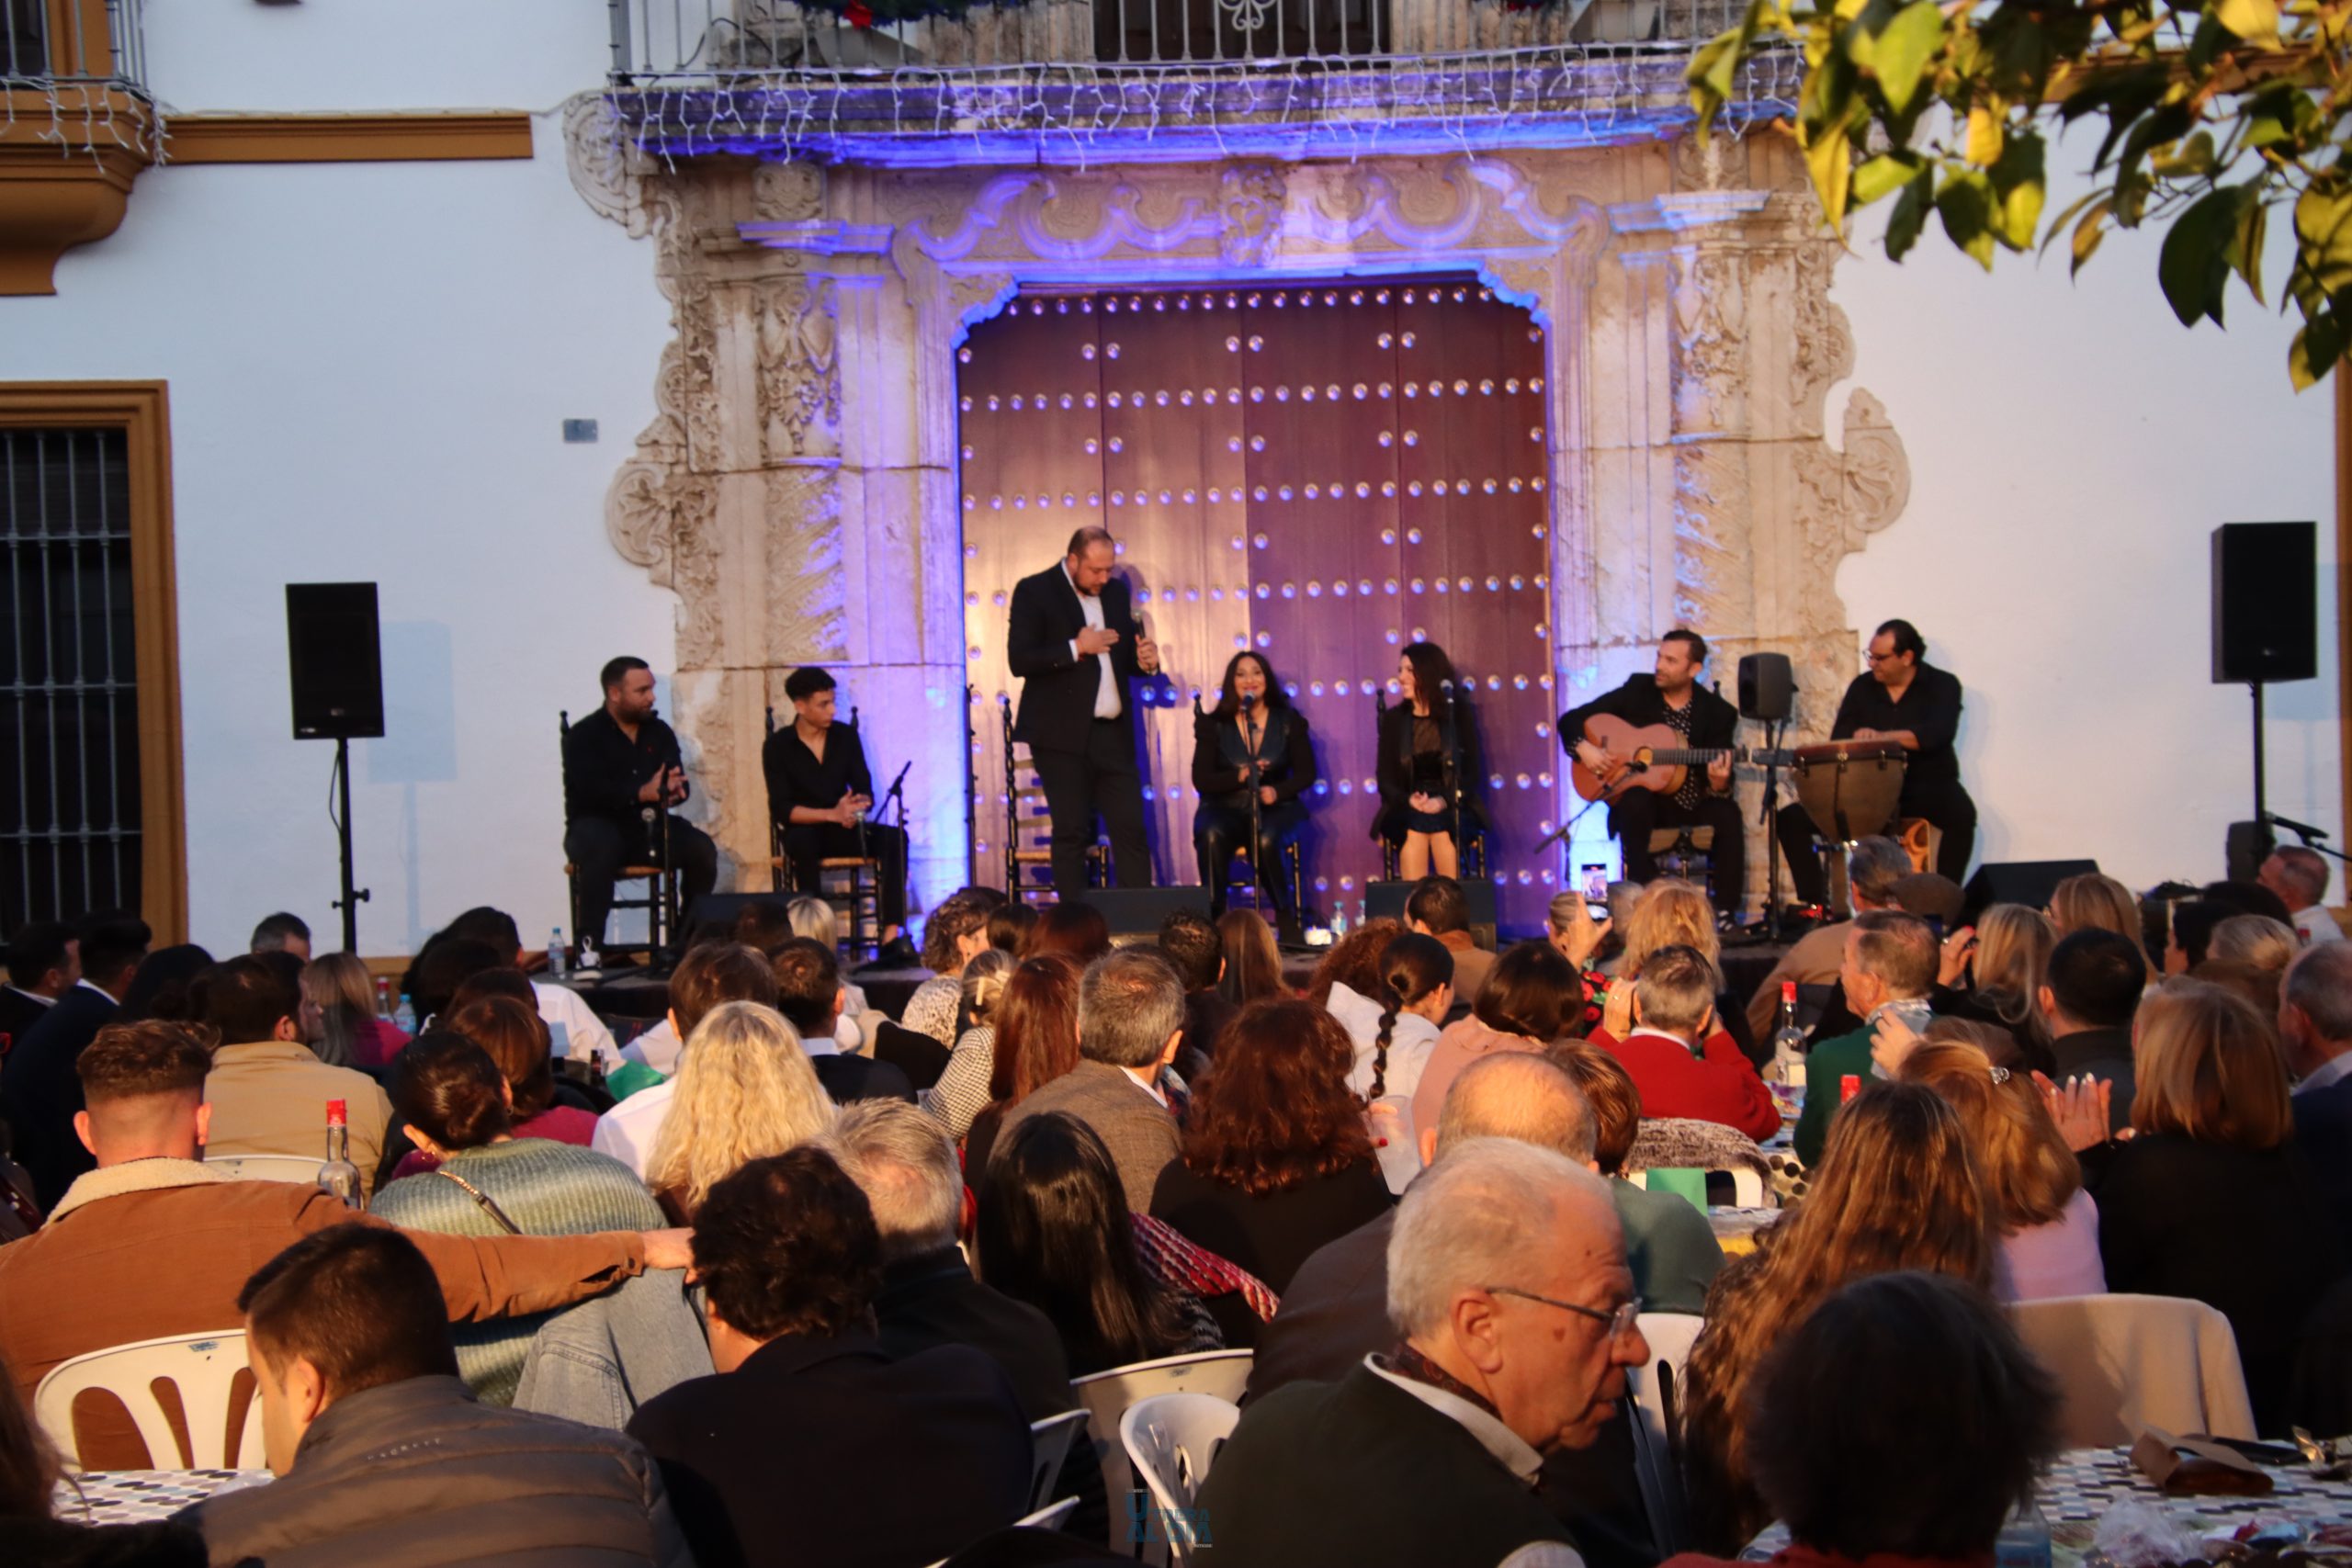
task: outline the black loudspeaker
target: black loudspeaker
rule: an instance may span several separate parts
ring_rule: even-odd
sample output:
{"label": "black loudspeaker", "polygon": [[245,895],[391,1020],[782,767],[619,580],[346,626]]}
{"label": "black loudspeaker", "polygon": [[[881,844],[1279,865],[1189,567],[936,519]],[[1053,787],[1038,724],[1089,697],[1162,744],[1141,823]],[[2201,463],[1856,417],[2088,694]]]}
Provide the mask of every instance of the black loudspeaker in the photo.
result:
{"label": "black loudspeaker", "polygon": [[286,592],[294,738],[378,738],[385,735],[376,583],[287,584]]}
{"label": "black loudspeaker", "polygon": [[2275,837],[2267,822],[2242,821],[2230,824],[2226,829],[2225,847],[2226,876],[2231,882],[2256,882],[2261,866],[2276,847]]}
{"label": "black loudspeaker", "polygon": [[2224,524],[2211,534],[2212,681],[2216,683],[2271,682],[2312,679],[2317,675],[2315,525],[2310,522]]}
{"label": "black loudspeaker", "polygon": [[2058,883],[2076,874],[2096,874],[2100,869],[2094,859],[2006,863],[1986,863],[1981,865],[1966,885],[1963,919],[1971,920],[1994,903],[2020,904],[2035,909],[2045,908]]}
{"label": "black loudspeaker", "polygon": [[1182,886],[1136,888],[1091,888],[1072,902],[1082,903],[1101,912],[1113,935],[1156,937],[1165,918],[1179,909],[1191,909],[1207,917],[1210,904],[1209,890],[1202,886]]}
{"label": "black loudspeaker", "polygon": [[689,942],[698,930],[706,926],[723,927],[731,931],[742,909],[748,906],[763,903],[784,908],[799,895],[789,889],[781,892],[729,893],[709,893],[697,897],[686,910],[684,930]]}
{"label": "black loudspeaker", "polygon": [[1790,657],[1780,652],[1759,652],[1742,656],[1737,664],[1737,706],[1743,718],[1771,722],[1786,720],[1792,716],[1795,686]]}

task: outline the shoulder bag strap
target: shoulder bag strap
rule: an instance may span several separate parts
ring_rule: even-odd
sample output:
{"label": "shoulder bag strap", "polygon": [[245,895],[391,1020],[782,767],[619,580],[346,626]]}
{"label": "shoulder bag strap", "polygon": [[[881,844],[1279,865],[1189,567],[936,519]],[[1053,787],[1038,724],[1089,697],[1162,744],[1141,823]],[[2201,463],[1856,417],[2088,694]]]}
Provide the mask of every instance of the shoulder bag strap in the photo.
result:
{"label": "shoulder bag strap", "polygon": [[499,1225],[509,1235],[523,1235],[521,1229],[501,1208],[494,1201],[469,1181],[442,1166],[432,1173],[453,1182],[462,1190]]}

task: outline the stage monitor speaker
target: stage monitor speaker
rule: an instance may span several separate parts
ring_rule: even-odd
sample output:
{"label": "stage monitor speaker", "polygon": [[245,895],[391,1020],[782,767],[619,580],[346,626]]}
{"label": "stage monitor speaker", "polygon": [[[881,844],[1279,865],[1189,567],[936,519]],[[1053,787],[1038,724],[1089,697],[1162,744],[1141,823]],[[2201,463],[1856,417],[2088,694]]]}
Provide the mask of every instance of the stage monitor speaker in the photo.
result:
{"label": "stage monitor speaker", "polygon": [[2315,525],[2310,522],[2224,524],[2211,533],[2211,681],[2216,683],[2271,682],[2312,679],[2317,675]]}
{"label": "stage monitor speaker", "polygon": [[1164,919],[1178,909],[1190,909],[1207,917],[1210,905],[1209,889],[1201,886],[1180,886],[1135,888],[1089,888],[1073,902],[1084,903],[1102,913],[1113,936],[1156,937]]}
{"label": "stage monitor speaker", "polygon": [[2005,863],[1984,863],[1966,884],[1963,919],[1972,920],[1985,908],[1994,903],[2018,904],[2039,910],[2046,908],[2057,884],[2074,875],[2098,873],[2098,864],[2094,859]]}
{"label": "stage monitor speaker", "polygon": [[[1464,878],[1461,882],[1466,906],[1469,927],[1475,940],[1490,952],[1498,946],[1497,883]],[[1402,923],[1406,920],[1405,908],[1417,883],[1403,879],[1365,883],[1363,910],[1365,919],[1391,919]]]}
{"label": "stage monitor speaker", "polygon": [[1795,686],[1790,656],[1777,652],[1758,652],[1742,656],[1737,664],[1737,705],[1740,715],[1747,719],[1772,722],[1786,720],[1792,716]]}
{"label": "stage monitor speaker", "polygon": [[293,730],[296,739],[378,738],[385,734],[376,583],[287,584],[286,590]]}
{"label": "stage monitor speaker", "polygon": [[781,892],[709,893],[696,897],[686,910],[684,929],[687,941],[693,940],[695,933],[706,926],[723,927],[731,931],[743,908],[753,904],[767,903],[782,908],[798,895],[788,889]]}

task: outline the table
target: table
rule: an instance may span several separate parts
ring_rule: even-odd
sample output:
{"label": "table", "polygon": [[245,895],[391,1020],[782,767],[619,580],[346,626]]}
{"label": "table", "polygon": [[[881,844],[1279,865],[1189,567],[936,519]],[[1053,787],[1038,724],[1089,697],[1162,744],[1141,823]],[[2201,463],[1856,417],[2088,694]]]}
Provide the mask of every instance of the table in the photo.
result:
{"label": "table", "polygon": [[164,1519],[187,1506],[223,1492],[266,1483],[274,1478],[268,1470],[197,1470],[93,1472],[67,1477],[60,1483],[55,1497],[55,1517],[63,1521],[94,1525],[112,1525]]}
{"label": "table", "polygon": [[1781,1216],[1783,1211],[1775,1207],[1747,1207],[1717,1206],[1707,1210],[1707,1219],[1718,1243],[1726,1256],[1737,1256],[1754,1251],[1756,1233]]}
{"label": "table", "polygon": [[[2092,1549],[2098,1522],[2111,1506],[2128,1497],[2158,1505],[2195,1536],[2232,1530],[2250,1521],[2291,1520],[2307,1526],[2352,1523],[2352,1480],[2316,1481],[2306,1464],[2266,1468],[2275,1487],[2267,1496],[2166,1496],[2132,1466],[2127,1447],[2068,1450],[2057,1459],[2036,1496],[2052,1529],[2053,1564],[2075,1568]],[[1741,1552],[1742,1561],[1764,1561],[1789,1542],[1785,1527],[1775,1523]]]}

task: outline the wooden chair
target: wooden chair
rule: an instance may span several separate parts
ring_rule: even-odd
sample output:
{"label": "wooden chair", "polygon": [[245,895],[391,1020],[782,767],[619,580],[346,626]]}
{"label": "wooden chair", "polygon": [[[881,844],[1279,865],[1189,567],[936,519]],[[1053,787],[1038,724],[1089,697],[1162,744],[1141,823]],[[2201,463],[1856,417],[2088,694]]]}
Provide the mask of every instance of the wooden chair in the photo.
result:
{"label": "wooden chair", "polygon": [[1705,887],[1709,885],[1715,830],[1712,826],[1687,825],[1654,829],[1648,836],[1648,848],[1661,874],[1680,877]]}
{"label": "wooden chair", "polygon": [[[603,953],[642,951],[652,956],[670,944],[677,925],[677,882],[673,870],[654,864],[626,864],[616,874],[614,897],[608,908],[613,910],[641,908],[647,911],[649,936],[643,944],[605,941],[605,933],[582,933],[578,866],[567,859],[563,870],[567,880],[571,924],[575,948],[588,936],[594,936]],[[624,897],[620,885],[636,880],[646,885],[642,897]],[[568,710],[560,712],[560,739],[569,732]]]}
{"label": "wooden chair", "polygon": [[[249,1377],[246,1337],[242,1328],[145,1340],[73,1357],[42,1377],[33,1395],[34,1416],[74,1472],[83,1469],[72,1412],[77,1396],[89,1390],[110,1393],[129,1413],[147,1450],[152,1469],[253,1469],[263,1463],[263,1437],[258,1388]],[[160,1391],[167,1384],[175,1391],[181,1418],[175,1423]],[[229,1449],[231,1423],[243,1411],[238,1448]],[[242,1402],[236,1397],[242,1376],[247,1391]]]}
{"label": "wooden chair", "polygon": [[[1034,764],[1015,749],[1010,696],[998,695],[1003,741],[1005,806],[1007,818],[1004,838],[1004,887],[1011,899],[1028,904],[1041,895],[1050,897],[1054,893],[1051,874],[1050,820],[1042,784],[1036,779]],[[1108,885],[1108,849],[1099,837],[1087,850],[1089,886]]]}
{"label": "wooden chair", "polygon": [[[832,905],[840,918],[843,955],[858,959],[878,951],[881,925],[879,909],[880,862],[876,856],[823,857],[819,863],[819,886],[816,894]],[[796,891],[784,845],[784,825],[775,820],[771,810],[770,833],[772,891],[788,896]],[[766,734],[775,734],[775,715],[772,705],[765,709]],[[858,731],[856,708],[844,722],[854,737]]]}

